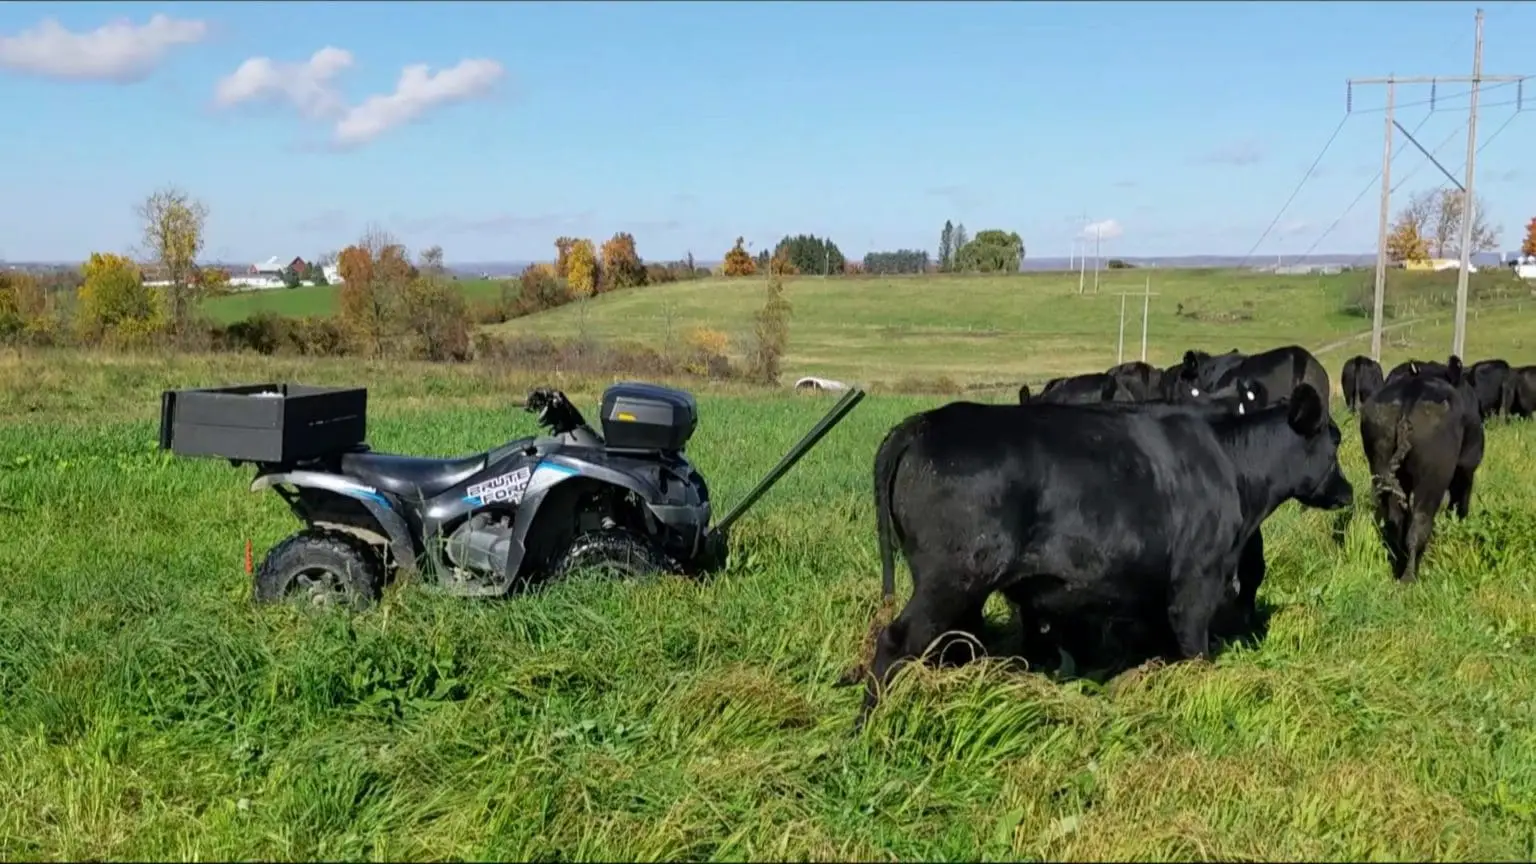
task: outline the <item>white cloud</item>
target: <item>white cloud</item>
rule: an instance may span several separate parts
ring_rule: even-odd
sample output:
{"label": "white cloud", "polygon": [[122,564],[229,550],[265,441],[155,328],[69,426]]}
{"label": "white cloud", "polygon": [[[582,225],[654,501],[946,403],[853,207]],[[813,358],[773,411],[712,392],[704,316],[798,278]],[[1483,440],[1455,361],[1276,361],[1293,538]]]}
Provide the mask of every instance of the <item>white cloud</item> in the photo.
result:
{"label": "white cloud", "polygon": [[1086,224],[1078,235],[1079,239],[1092,240],[1096,238],[1100,240],[1108,240],[1117,238],[1123,235],[1123,227],[1114,218]]}
{"label": "white cloud", "polygon": [[265,57],[254,57],[245,61],[231,74],[219,80],[215,90],[215,104],[221,107],[231,107],[242,103],[266,100],[286,101],[306,117],[313,119],[334,119],[346,111],[345,99],[332,82],[338,75],[353,65],[353,55],[345,50],[329,46],[316,51],[306,62],[294,63],[277,62]]}
{"label": "white cloud", "polygon": [[144,24],[136,25],[125,19],[117,19],[91,31],[77,33],[66,29],[52,17],[13,36],[0,36],[0,68],[51,78],[80,81],[109,81],[124,84],[143,80],[162,62],[174,47],[202,42],[209,31],[204,21],[176,19],[157,13]]}
{"label": "white cloud", "polygon": [[393,94],[372,96],[346,113],[336,125],[333,136],[337,144],[354,145],[368,142],[390,129],[417,119],[435,106],[464,101],[483,95],[502,77],[504,69],[499,62],[487,59],[467,59],[452,67],[432,74],[426,64],[415,64],[404,68]]}
{"label": "white cloud", "polygon": [[335,80],[353,65],[352,53],[328,45],[303,63],[280,63],[263,56],[250,59],[215,85],[215,105],[226,108],[253,101],[285,101],[307,119],[333,122],[333,143],[343,146],[354,146],[370,142],[389,130],[418,119],[437,106],[469,100],[485,94],[505,74],[501,63],[487,59],[465,59],[452,67],[433,73],[426,64],[414,64],[403,68],[393,93],[370,96],[359,104],[350,107]]}

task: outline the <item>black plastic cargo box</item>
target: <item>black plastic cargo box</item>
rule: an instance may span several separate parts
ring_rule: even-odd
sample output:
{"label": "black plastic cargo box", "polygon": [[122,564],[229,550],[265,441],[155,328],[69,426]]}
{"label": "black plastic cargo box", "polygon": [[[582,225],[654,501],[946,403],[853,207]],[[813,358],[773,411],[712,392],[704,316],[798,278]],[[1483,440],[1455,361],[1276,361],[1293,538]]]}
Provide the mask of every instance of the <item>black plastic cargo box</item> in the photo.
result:
{"label": "black plastic cargo box", "polygon": [[694,397],[686,392],[647,383],[626,382],[613,385],[604,392],[601,404],[601,423],[605,442],[610,448],[655,451],[682,451],[697,427],[697,407]]}
{"label": "black plastic cargo box", "polygon": [[287,383],[267,383],[218,388],[165,391],[162,396],[160,447],[180,455],[218,457],[234,461],[282,464],[310,460],[353,448],[366,440],[367,388],[329,388]]}

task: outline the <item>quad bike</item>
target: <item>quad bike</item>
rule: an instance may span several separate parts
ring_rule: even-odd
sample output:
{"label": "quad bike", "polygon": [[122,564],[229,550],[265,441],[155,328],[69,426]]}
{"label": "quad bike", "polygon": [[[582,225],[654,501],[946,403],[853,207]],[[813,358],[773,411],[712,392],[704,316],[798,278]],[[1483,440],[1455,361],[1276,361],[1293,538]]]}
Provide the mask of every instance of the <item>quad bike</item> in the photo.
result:
{"label": "quad bike", "polygon": [[375,452],[365,443],[367,392],[364,388],[331,389],[288,383],[163,392],[159,446],[182,456],[211,456],[257,467],[251,490],[275,489],[305,527],[271,548],[254,574],[254,597],[260,603],[304,598],[313,603],[367,607],[379,597],[385,583],[400,571],[421,573],[426,588],[460,596],[503,596],[520,587],[582,569],[604,569],[632,576],[665,572],[698,575],[725,566],[729,528],[864,397],[863,390],[851,389],[726,516],[711,526],[712,507],[707,483],[683,452],[697,425],[697,402],[686,392],[638,382],[610,386],[601,397],[601,436],[589,424],[560,390],[533,389],[523,405],[549,433],[515,440],[488,451],[457,458],[437,459]]}

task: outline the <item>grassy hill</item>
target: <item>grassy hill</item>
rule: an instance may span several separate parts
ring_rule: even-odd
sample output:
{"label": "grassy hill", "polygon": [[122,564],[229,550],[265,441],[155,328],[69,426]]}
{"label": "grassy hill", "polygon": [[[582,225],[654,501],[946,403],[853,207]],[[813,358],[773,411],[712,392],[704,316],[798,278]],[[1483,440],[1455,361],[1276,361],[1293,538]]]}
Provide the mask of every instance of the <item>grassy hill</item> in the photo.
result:
{"label": "grassy hill", "polygon": [[[1098,292],[1079,294],[1077,276],[1066,273],[1029,273],[1004,276],[938,276],[855,279],[791,278],[784,290],[794,309],[785,375],[815,375],[875,385],[949,380],[961,385],[1038,383],[1056,375],[1102,369],[1116,362],[1122,291],[1137,294],[1151,284],[1147,360],[1161,366],[1175,362],[1186,348],[1259,350],[1293,342],[1313,349],[1331,370],[1350,354],[1368,349],[1370,320],[1361,307],[1369,301],[1373,276],[1368,270],[1328,276],[1279,276],[1246,271],[1148,269],[1102,273]],[[681,345],[690,330],[702,327],[726,334],[732,355],[742,357],[752,343],[753,317],[764,301],[764,280],[705,279],[617,292],[487,328],[496,334],[635,341],[653,346]],[[1394,272],[1389,275],[1386,358],[1442,355],[1449,349],[1455,275]],[[1531,290],[1502,272],[1475,275],[1468,352],[1474,358],[1497,352],[1515,362],[1536,360],[1522,352],[1532,304]],[[215,320],[234,321],[263,310],[285,315],[327,315],[335,312],[337,289],[330,287],[252,292],[211,300],[206,307]],[[1141,298],[1125,298],[1124,360],[1140,357]],[[500,296],[502,282],[464,279],[459,283],[474,302],[491,302]]]}
{"label": "grassy hill", "polygon": [[[798,279],[787,282],[785,294],[795,308],[785,369],[787,376],[816,375],[868,383],[947,378],[963,384],[1044,380],[1055,375],[1102,369],[1116,362],[1122,291],[1141,293],[1150,278],[1153,293],[1147,322],[1148,360],[1161,366],[1175,362],[1186,348],[1258,350],[1292,342],[1312,348],[1332,370],[1350,354],[1369,349],[1370,318],[1348,308],[1370,294],[1368,271],[1321,277],[1210,270],[1136,270],[1102,274],[1098,293],[1078,294],[1077,277],[1062,272],[999,277],[905,277],[851,280]],[[601,295],[582,307],[573,305],[491,327],[492,332],[567,337],[583,332],[602,339],[630,339],[656,345],[681,338],[690,328],[703,327],[727,333],[733,353],[743,353],[751,341],[753,314],[764,301],[764,282],[752,280],[707,280]],[[1449,350],[1454,278],[1409,278],[1399,272],[1389,285],[1389,340],[1393,349],[1437,356]],[[1529,288],[1491,279],[1475,293],[1477,317],[1469,323],[1468,353],[1476,357],[1497,349],[1530,363],[1521,335],[1533,308]],[[1124,360],[1140,356],[1141,298],[1126,297]]]}

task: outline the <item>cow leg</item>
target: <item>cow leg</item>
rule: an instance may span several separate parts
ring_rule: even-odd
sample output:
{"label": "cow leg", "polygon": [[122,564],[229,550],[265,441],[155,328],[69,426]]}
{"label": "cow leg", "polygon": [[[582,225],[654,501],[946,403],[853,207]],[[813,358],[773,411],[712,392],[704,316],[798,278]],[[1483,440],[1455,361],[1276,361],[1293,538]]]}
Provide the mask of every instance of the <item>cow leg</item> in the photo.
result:
{"label": "cow leg", "polygon": [[1405,583],[1411,583],[1417,580],[1417,572],[1430,539],[1440,495],[1416,497],[1414,501],[1406,539],[1407,563],[1400,580]]}
{"label": "cow leg", "polygon": [[1460,519],[1466,519],[1470,509],[1470,500],[1473,484],[1473,476],[1471,471],[1459,466],[1455,470],[1449,484],[1450,507],[1455,516]]}
{"label": "cow leg", "polygon": [[1194,659],[1208,656],[1210,647],[1210,628],[1213,616],[1225,596],[1228,583],[1227,574],[1234,571],[1236,563],[1229,560],[1228,566],[1222,566],[1214,576],[1205,569],[1184,565],[1173,569],[1174,583],[1168,618],[1182,659]]}
{"label": "cow leg", "polygon": [[967,573],[951,571],[928,573],[916,581],[914,594],[898,616],[880,634],[871,666],[869,686],[855,726],[861,726],[870,711],[878,701],[880,691],[899,666],[923,653],[939,637],[968,623],[979,621],[990,589],[985,591],[965,590],[965,585],[988,584],[986,580]]}
{"label": "cow leg", "polygon": [[1380,490],[1376,496],[1378,529],[1387,553],[1394,578],[1401,579],[1407,563],[1405,541],[1408,516],[1405,503],[1390,491]]}

